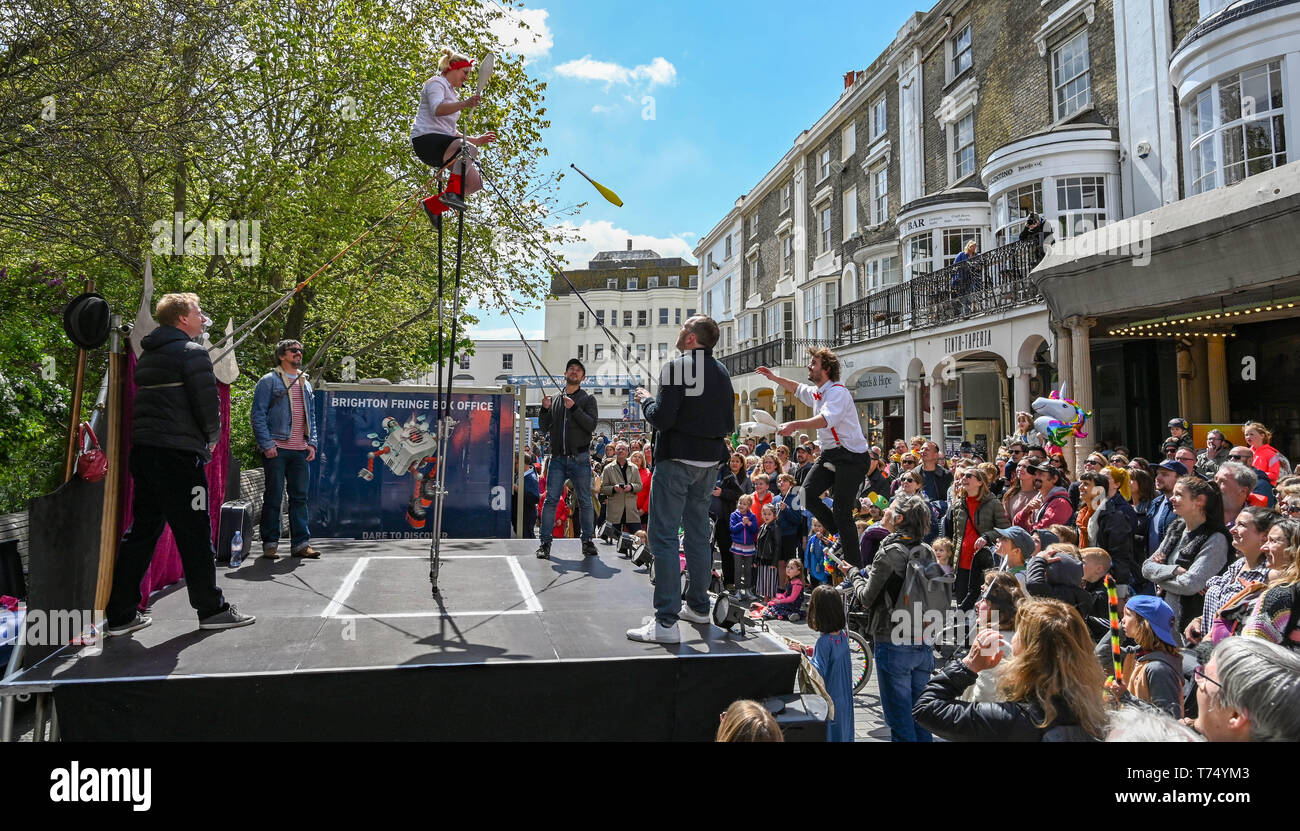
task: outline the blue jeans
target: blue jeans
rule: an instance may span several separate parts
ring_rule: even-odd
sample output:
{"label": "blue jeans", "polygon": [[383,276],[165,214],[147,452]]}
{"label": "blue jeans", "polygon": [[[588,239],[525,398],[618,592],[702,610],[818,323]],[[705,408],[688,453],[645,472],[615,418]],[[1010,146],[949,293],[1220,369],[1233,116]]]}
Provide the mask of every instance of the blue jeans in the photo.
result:
{"label": "blue jeans", "polygon": [[876,641],[874,652],[881,702],[886,721],[891,731],[891,742],[932,742],[932,734],[916,725],[911,711],[929,680],[934,666],[934,655],[932,647],[927,645],[898,645]]}
{"label": "blue jeans", "polygon": [[686,603],[694,612],[707,613],[709,609],[708,589],[712,566],[712,524],[708,514],[711,496],[720,465],[706,467],[692,466],[676,460],[662,460],[655,463],[649,501],[648,538],[655,561],[656,580],[653,598],[657,622],[666,627],[676,626],[682,602],[679,579],[674,579],[680,572],[678,529],[684,530],[684,548],[689,584]]}
{"label": "blue jeans", "polygon": [[585,451],[574,456],[552,456],[548,467],[546,500],[542,512],[539,536],[542,543],[548,543],[552,540],[556,511],[565,480],[572,480],[577,497],[582,541],[591,541],[594,535],[594,514],[592,505],[591,482],[592,472],[589,453]]}
{"label": "blue jeans", "polygon": [[291,551],[296,552],[306,547],[310,541],[308,522],[308,473],[307,450],[288,450],[279,448],[275,457],[263,459],[265,478],[265,492],[260,527],[263,548],[278,546],[280,534],[281,499],[287,482]]}

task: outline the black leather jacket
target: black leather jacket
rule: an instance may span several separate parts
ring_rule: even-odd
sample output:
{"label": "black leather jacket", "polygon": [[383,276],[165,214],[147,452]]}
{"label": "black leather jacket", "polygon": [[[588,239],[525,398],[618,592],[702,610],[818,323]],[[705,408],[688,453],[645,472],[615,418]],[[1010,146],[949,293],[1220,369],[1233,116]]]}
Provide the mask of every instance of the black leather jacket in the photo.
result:
{"label": "black leather jacket", "polygon": [[1042,708],[1036,704],[1017,702],[967,702],[959,700],[961,693],[976,682],[977,674],[955,660],[933,676],[913,708],[913,716],[919,726],[949,741],[1090,741],[1095,740],[1079,727],[1073,715],[1058,701],[1056,720],[1048,728],[1034,726],[1044,718]]}

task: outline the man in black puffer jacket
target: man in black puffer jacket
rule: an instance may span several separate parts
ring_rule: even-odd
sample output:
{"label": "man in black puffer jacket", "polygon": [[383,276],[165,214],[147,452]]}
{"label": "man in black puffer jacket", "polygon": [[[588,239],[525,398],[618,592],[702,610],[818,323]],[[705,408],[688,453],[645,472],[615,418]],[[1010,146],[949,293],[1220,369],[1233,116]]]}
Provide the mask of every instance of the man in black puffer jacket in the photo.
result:
{"label": "man in black puffer jacket", "polygon": [[252,624],[255,619],[227,603],[216,584],[207,483],[204,468],[220,436],[219,395],[208,351],[193,340],[202,333],[204,318],[196,294],[166,294],[159,300],[154,314],[161,326],[142,340],[143,353],[135,368],[136,397],[134,402],[129,467],[134,481],[133,522],[121,541],[107,610],[107,636],[123,635],[150,625],[151,619],[139,613],[140,585],[165,524],[171,527],[180,553],[190,601],[197,613],[200,629],[221,629]]}

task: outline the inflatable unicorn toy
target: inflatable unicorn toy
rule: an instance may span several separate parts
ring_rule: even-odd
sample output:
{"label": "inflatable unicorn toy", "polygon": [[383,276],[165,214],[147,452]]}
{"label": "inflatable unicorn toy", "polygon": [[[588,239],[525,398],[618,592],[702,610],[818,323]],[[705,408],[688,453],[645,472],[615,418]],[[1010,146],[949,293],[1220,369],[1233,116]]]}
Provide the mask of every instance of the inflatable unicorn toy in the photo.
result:
{"label": "inflatable unicorn toy", "polygon": [[1058,391],[1052,391],[1049,398],[1039,397],[1030,405],[1033,412],[1037,417],[1033,422],[1035,430],[1049,443],[1062,448],[1074,436],[1086,437],[1087,435],[1082,429],[1091,414],[1078,403],[1065,397],[1065,385]]}

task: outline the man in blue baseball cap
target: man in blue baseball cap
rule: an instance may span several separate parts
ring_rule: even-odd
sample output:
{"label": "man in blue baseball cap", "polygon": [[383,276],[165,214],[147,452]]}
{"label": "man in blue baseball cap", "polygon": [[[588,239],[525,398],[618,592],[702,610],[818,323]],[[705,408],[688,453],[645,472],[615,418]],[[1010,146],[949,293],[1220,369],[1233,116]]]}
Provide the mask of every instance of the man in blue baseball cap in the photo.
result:
{"label": "man in blue baseball cap", "polygon": [[1165,459],[1155,469],[1155,483],[1158,494],[1148,509],[1148,514],[1151,518],[1148,533],[1148,554],[1155,553],[1166,531],[1174,519],[1174,512],[1169,499],[1179,478],[1188,474],[1187,466],[1175,460]]}

